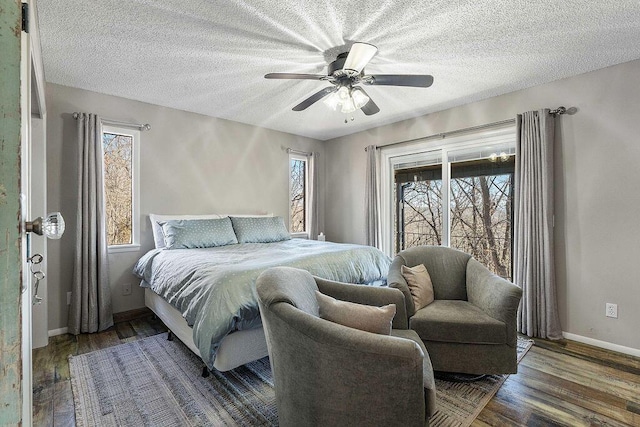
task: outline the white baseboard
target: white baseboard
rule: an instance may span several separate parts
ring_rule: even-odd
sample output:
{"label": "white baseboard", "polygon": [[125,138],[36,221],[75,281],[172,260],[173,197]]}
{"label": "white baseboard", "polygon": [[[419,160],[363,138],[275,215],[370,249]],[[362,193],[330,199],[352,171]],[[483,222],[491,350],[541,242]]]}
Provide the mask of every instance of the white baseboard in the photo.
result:
{"label": "white baseboard", "polygon": [[67,334],[68,332],[68,327],[63,327],[65,328],[61,328],[50,330],[48,332],[48,336],[51,337],[59,335]]}
{"label": "white baseboard", "polygon": [[636,349],[595,339],[574,334],[566,332],[562,332],[563,337],[567,339],[594,346],[614,351],[621,353],[630,355],[640,357],[640,349]]}

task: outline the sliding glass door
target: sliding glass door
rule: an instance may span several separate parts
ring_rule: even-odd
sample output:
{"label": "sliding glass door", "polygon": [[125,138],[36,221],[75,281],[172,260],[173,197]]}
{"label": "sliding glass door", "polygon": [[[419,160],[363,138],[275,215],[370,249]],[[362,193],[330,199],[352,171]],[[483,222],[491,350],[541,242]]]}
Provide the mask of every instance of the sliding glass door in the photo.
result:
{"label": "sliding glass door", "polygon": [[511,278],[514,166],[514,139],[510,134],[500,139],[479,137],[464,144],[452,144],[434,149],[423,151],[418,147],[415,152],[397,156],[388,156],[388,172],[392,177],[393,190],[389,193],[392,210],[389,223],[392,229],[392,255],[404,249],[421,245],[443,245],[459,249],[470,254],[502,277]]}

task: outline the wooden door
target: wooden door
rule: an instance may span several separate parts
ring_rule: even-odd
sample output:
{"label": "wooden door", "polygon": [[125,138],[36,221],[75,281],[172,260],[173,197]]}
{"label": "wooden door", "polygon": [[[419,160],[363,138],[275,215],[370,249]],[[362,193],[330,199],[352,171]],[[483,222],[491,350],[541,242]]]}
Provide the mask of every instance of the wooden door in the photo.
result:
{"label": "wooden door", "polygon": [[0,408],[0,425],[12,425],[21,424],[23,415],[22,358],[21,289],[22,285],[21,270],[22,264],[20,218],[21,134],[21,2],[13,0],[0,0],[0,80],[0,324],[0,394],[2,401]]}

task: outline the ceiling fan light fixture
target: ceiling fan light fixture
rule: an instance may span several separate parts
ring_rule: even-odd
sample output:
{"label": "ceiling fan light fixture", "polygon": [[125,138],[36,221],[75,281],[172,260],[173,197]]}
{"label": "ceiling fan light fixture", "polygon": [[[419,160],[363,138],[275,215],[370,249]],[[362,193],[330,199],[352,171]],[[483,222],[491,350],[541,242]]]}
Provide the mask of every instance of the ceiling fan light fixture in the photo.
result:
{"label": "ceiling fan light fixture", "polygon": [[369,102],[370,98],[360,90],[353,90],[351,94],[355,108],[358,109],[362,108],[365,105]]}
{"label": "ceiling fan light fixture", "polygon": [[361,108],[369,102],[369,97],[360,90],[356,90],[343,86],[336,91],[332,93],[323,100],[323,103],[336,112],[340,106],[340,111],[347,114],[351,113]]}
{"label": "ceiling fan light fixture", "polygon": [[350,92],[348,88],[344,86],[343,86],[338,89],[337,94],[342,103],[348,100],[350,96]]}
{"label": "ceiling fan light fixture", "polygon": [[342,103],[342,105],[341,112],[344,113],[348,114],[353,112],[357,109],[355,105],[354,101],[351,97]]}
{"label": "ceiling fan light fixture", "polygon": [[338,106],[342,104],[342,100],[339,95],[338,92],[334,92],[323,100],[323,103],[333,110],[337,110]]}

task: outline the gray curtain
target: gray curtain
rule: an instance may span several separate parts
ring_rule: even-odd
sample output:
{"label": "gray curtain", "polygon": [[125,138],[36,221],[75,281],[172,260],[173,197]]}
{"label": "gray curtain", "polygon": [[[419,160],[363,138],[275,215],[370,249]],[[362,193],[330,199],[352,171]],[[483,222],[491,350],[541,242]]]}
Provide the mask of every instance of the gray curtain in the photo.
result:
{"label": "gray curtain", "polygon": [[517,116],[517,134],[515,180],[514,257],[514,282],[523,288],[522,300],[518,313],[518,330],[528,336],[553,339],[558,339],[562,337],[558,313],[554,272],[553,224],[554,216],[553,160],[554,138],[554,118],[547,109],[536,111],[530,111]]}
{"label": "gray curtain", "polygon": [[319,165],[319,156],[317,152],[314,152],[310,157],[310,175],[309,208],[310,212],[309,219],[310,222],[309,227],[309,239],[317,239],[319,231],[318,222],[319,219],[318,214],[318,199]]}
{"label": "gray curtain", "polygon": [[79,113],[77,119],[78,161],[77,179],[78,191],[76,226],[76,249],[74,261],[74,274],[71,304],[69,315],[68,332],[74,334],[101,331],[113,325],[111,297],[108,275],[108,262],[103,183],[103,167],[101,125],[99,117],[94,114]]}
{"label": "gray curtain", "polygon": [[377,173],[377,150],[375,145],[371,145],[366,148],[367,157],[365,189],[365,216],[366,238],[366,244],[375,247],[379,247],[379,234],[378,230],[379,226],[378,198]]}

